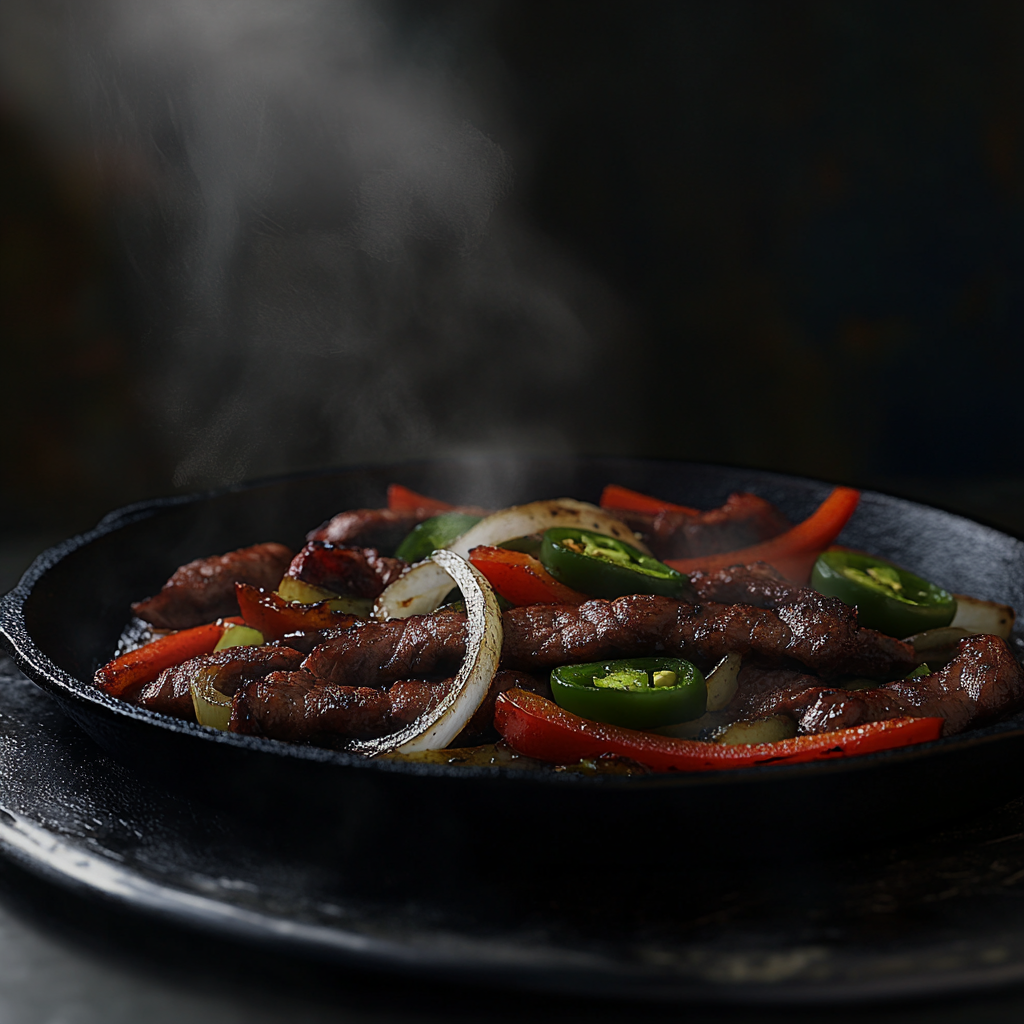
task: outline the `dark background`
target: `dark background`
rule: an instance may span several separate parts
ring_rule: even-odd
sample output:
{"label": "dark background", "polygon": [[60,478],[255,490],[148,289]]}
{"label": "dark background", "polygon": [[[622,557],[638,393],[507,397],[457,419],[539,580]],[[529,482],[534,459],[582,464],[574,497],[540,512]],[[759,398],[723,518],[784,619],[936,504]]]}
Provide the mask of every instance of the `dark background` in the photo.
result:
{"label": "dark background", "polygon": [[1019,3],[644,3],[437,2],[196,4],[7,1],[0,12],[0,322],[4,337],[3,530],[8,574],[45,541],[87,526],[109,508],[144,497],[332,463],[494,450],[601,452],[731,462],[889,488],[1024,528],[1021,380],[1024,315],[1024,7]]}

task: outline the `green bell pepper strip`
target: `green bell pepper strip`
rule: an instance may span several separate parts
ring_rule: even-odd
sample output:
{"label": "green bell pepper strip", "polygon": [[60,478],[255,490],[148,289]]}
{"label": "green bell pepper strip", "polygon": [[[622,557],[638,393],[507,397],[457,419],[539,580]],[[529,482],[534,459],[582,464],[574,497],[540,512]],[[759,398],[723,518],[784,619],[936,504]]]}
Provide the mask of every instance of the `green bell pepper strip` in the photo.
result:
{"label": "green bell pepper strip", "polygon": [[540,560],[551,575],[560,582],[587,595],[609,599],[631,594],[654,594],[673,598],[696,599],[688,577],[619,540],[586,530],[564,527],[545,531],[541,547]]}
{"label": "green bell pepper strip", "polygon": [[957,602],[953,595],[939,587],[911,573],[881,559],[846,550],[831,550],[821,553],[814,565],[811,576],[811,586],[826,596],[837,597],[845,603],[857,607],[859,625],[901,638],[931,629],[949,625],[956,613]]}
{"label": "green bell pepper strip", "polygon": [[414,563],[425,559],[435,550],[444,548],[478,522],[481,517],[457,512],[445,512],[419,523],[403,540],[395,551],[395,557]]}
{"label": "green bell pepper strip", "polygon": [[688,661],[665,657],[652,657],[561,666],[552,671],[550,681],[553,698],[558,705],[583,718],[598,722],[638,729],[675,724],[701,717],[706,711],[707,691],[703,675]]}

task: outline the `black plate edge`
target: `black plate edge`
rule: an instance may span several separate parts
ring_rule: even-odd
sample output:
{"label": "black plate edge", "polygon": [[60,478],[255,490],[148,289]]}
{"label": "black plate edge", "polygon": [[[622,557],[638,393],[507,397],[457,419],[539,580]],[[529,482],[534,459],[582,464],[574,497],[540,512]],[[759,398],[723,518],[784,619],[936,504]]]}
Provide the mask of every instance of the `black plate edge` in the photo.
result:
{"label": "black plate edge", "polygon": [[472,986],[496,986],[506,990],[542,992],[594,999],[642,1000],[651,1004],[688,1001],[709,1007],[727,1005],[824,1006],[842,1003],[865,1005],[1003,988],[1024,982],[1024,964],[973,968],[892,979],[840,983],[800,983],[674,982],[640,969],[616,971],[611,963],[603,961],[604,971],[519,967],[518,973],[501,962],[491,962],[485,957],[467,963],[465,948],[447,956],[430,947],[415,947],[330,927],[256,912],[150,880],[135,871],[76,847],[6,808],[0,807],[0,853],[34,876],[88,899],[110,903],[134,915],[148,914],[178,926],[220,934],[248,946],[296,954],[296,946],[318,960],[391,975],[401,973],[437,983],[439,974],[450,983]]}

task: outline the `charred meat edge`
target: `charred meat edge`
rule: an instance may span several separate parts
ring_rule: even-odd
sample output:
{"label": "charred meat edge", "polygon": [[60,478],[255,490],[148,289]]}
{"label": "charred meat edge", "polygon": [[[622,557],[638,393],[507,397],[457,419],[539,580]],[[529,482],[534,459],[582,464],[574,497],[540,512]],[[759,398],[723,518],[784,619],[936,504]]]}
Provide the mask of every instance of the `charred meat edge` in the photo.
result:
{"label": "charred meat edge", "polygon": [[268,542],[240,549],[221,555],[197,559],[178,568],[157,594],[145,600],[134,603],[131,608],[137,617],[159,628],[179,630],[210,622],[218,618],[238,615],[239,609],[235,594],[235,584],[239,582],[267,589],[276,588],[293,558],[291,550],[277,542]]}

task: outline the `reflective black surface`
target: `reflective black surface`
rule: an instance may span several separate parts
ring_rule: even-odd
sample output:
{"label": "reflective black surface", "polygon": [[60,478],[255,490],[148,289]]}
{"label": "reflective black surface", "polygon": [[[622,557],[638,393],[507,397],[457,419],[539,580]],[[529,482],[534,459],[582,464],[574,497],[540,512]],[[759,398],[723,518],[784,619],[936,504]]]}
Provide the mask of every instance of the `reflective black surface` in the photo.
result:
{"label": "reflective black surface", "polygon": [[[590,497],[609,479],[708,506],[742,485],[766,494],[799,518],[828,490],[824,484],[707,467],[597,462],[402,467],[309,478],[116,518],[91,541],[54,559],[6,603],[7,618],[24,601],[31,636],[20,636],[22,658],[113,758],[54,713],[43,695],[9,672],[3,687],[5,847],[34,871],[166,919],[307,957],[473,981],[647,998],[735,1000],[817,1000],[969,988],[1024,976],[1024,931],[1017,926],[1017,890],[1024,878],[1024,823],[1016,803],[964,832],[936,836],[935,827],[1021,793],[1019,730],[1012,724],[917,751],[795,770],[772,769],[697,779],[528,779],[499,773],[393,770],[281,744],[239,743],[96,700],[67,671],[105,656],[104,632],[119,629],[127,599],[188,556],[273,536],[287,540],[338,507],[379,503],[389,478],[457,500],[505,501],[561,492]],[[904,561],[945,585],[1020,604],[1020,542],[966,520],[878,495],[867,495],[846,540]],[[891,835],[913,831],[912,845],[892,847]],[[72,594],[83,594],[80,617],[68,615]],[[30,663],[45,651],[65,669]]]}

